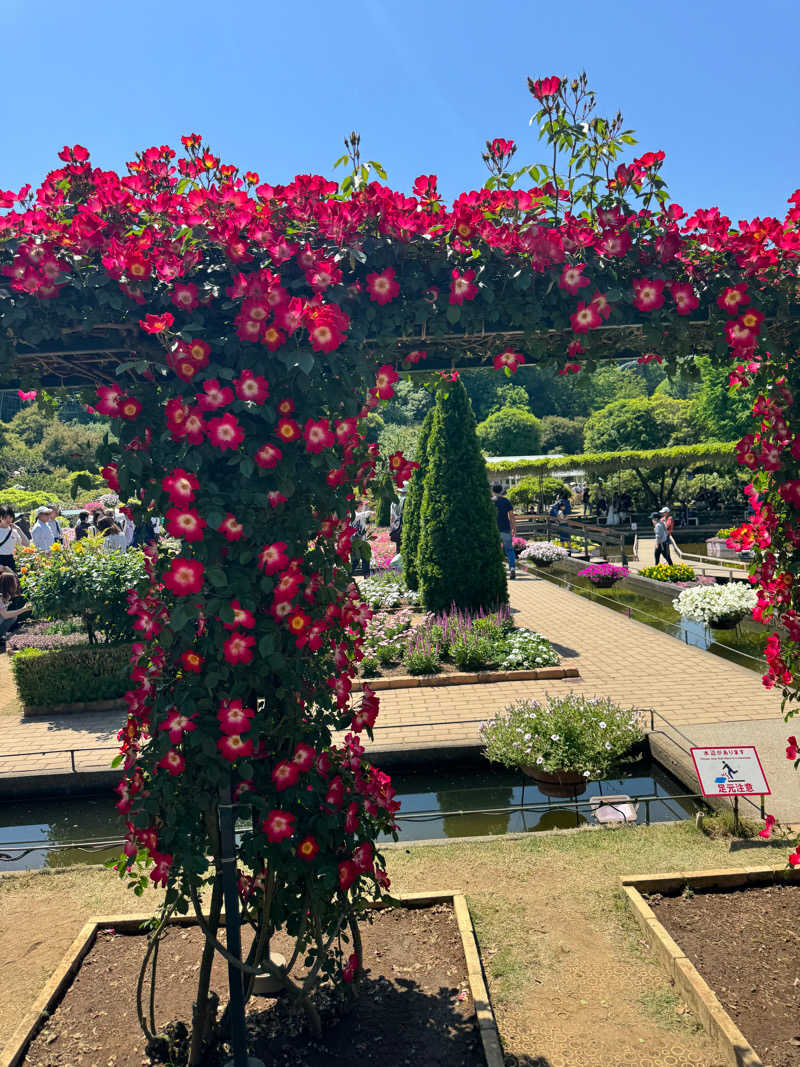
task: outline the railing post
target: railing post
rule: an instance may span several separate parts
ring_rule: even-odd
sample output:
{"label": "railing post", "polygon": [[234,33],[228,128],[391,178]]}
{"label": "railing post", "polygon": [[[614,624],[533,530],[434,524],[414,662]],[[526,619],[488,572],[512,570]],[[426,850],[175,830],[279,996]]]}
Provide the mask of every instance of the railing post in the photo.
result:
{"label": "railing post", "polygon": [[71,769],[72,773],[77,773],[75,762],[75,750],[70,748],[70,753]]}

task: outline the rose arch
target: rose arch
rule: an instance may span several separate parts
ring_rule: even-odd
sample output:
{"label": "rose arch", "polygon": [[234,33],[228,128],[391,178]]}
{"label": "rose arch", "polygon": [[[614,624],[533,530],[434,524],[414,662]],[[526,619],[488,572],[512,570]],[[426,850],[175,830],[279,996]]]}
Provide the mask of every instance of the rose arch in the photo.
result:
{"label": "rose arch", "polygon": [[[167,889],[139,986],[139,1021],[151,1038],[158,1027],[143,992],[146,973],[154,982],[158,942],[170,914],[195,909],[206,933],[189,1062],[196,1065],[220,1027],[208,981],[214,952],[226,954],[246,1000],[256,973],[270,972],[319,1027],[314,991],[326,979],[348,997],[361,975],[358,916],[389,887],[377,836],[394,828],[395,801],[388,777],[367,763],[360,737],[372,733],[379,702],[367,685],[355,703],[350,696],[369,612],[349,578],[352,502],[374,473],[377,452],[362,437],[363,421],[404,371],[449,377],[458,366],[489,364],[510,375],[523,363],[557,362],[562,374],[589,370],[609,357],[664,361],[672,373],[689,372],[697,352],[730,364],[731,381],[754,392],[754,427],[739,447],[739,461],[753,470],[754,519],[737,536],[756,548],[757,616],[782,624],[769,642],[767,681],[796,699],[800,629],[795,574],[800,566],[800,414],[798,410],[800,191],[792,196],[787,217],[733,224],[716,209],[687,212],[666,197],[660,151],[620,161],[632,138],[620,120],[596,117],[593,96],[584,78],[530,81],[538,126],[554,158],[545,165],[512,169],[513,143],[487,141],[488,183],[444,206],[433,175],[419,177],[408,195],[370,178],[375,164],[362,164],[355,134],[347,142],[352,171],[341,183],[308,174],[280,186],[223,162],[195,134],[184,137],[182,155],[163,145],[139,153],[122,174],[95,168],[84,147],[65,147],[41,187],[0,194],[0,367],[21,384],[86,385],[88,405],[114,420],[116,439],[105,447],[104,473],[110,487],[160,516],[183,547],[175,557],[149,553],[149,590],[129,596],[136,627],[126,725],[120,733],[123,779],[118,792],[128,829],[122,873],[135,889],[149,880]],[[224,870],[235,862],[239,889],[227,901],[254,929],[248,954],[220,941]],[[296,940],[294,956],[280,969],[270,962],[270,936],[281,927]],[[235,843],[220,836],[220,815],[235,813],[245,826]],[[390,465],[401,483],[414,465],[396,454]]]}

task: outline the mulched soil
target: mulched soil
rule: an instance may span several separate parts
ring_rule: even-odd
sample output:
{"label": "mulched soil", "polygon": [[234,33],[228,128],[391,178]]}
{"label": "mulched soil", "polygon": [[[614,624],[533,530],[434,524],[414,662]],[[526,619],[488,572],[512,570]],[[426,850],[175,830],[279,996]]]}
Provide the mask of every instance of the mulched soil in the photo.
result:
{"label": "mulched soil", "polygon": [[649,901],[659,919],[705,979],[767,1067],[791,1067],[800,1063],[800,895],[800,886],[773,886],[703,893],[685,897],[652,897]]}
{"label": "mulched soil", "polygon": [[[379,1062],[382,1067],[478,1067],[484,1063],[460,936],[451,906],[438,905],[420,909],[400,909],[377,912],[371,925],[361,925],[366,973],[355,1010],[329,1021],[321,1044],[308,1033],[303,1016],[292,1015],[283,1000],[253,997],[248,1008],[248,1028],[252,1044],[250,1051],[272,1067],[362,1067]],[[31,1046],[23,1062],[26,1067],[143,1067],[155,1062],[145,1052],[145,1043],[135,1013],[135,985],[145,946],[145,937],[103,930],[55,1012]],[[171,929],[160,948],[156,1018],[160,1026],[178,1019],[189,1023],[203,939],[197,927]],[[217,955],[211,983],[220,996],[221,1010],[227,1002],[227,967]],[[289,940],[277,936],[272,949],[288,954]],[[208,1059],[208,1067],[216,1067],[228,1057]]]}

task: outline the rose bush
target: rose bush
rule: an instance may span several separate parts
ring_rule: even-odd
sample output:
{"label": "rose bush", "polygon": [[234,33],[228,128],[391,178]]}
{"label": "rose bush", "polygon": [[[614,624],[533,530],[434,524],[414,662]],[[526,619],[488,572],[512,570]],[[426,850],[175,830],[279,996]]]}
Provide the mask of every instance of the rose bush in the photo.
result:
{"label": "rose bush", "polygon": [[[553,151],[552,164],[508,170],[513,152],[499,138],[487,143],[488,183],[445,208],[433,174],[418,177],[411,196],[369,179],[380,167],[361,162],[357,137],[347,141],[352,171],[341,184],[310,174],[276,186],[224,162],[195,134],[184,137],[182,157],[165,145],[140,152],[122,175],[92,166],[86,148],[64,146],[59,165],[36,190],[0,191],[0,368],[31,379],[54,368],[99,385],[86,402],[112,421],[120,438],[105,447],[104,470],[110,489],[160,515],[183,546],[176,557],[148,555],[149,588],[130,599],[142,639],[135,647],[127,723],[121,737],[125,775],[119,802],[129,821],[126,867],[167,887],[165,909],[152,940],[155,947],[171,910],[197,907],[201,889],[211,890],[190,1060],[197,1065],[212,1034],[208,980],[221,908],[220,806],[231,787],[249,824],[238,845],[241,899],[255,934],[243,973],[269,966],[269,935],[281,925],[298,939],[298,958],[311,957],[314,976],[350,985],[360,968],[356,917],[387,880],[373,842],[393,825],[394,800],[387,780],[365,762],[357,734],[374,723],[378,703],[369,691],[354,709],[349,699],[368,610],[348,580],[351,501],[370,479],[375,459],[362,434],[366,413],[391,397],[400,367],[451,368],[454,352],[512,374],[526,362],[559,361],[564,374],[590,369],[609,354],[676,365],[700,351],[733,361],[733,382],[758,391],[755,431],[740,443],[739,460],[756,473],[751,496],[755,519],[733,537],[743,547],[756,547],[757,617],[780,619],[787,636],[770,638],[766,681],[795,697],[800,631],[794,563],[800,540],[800,421],[794,399],[800,382],[797,262],[800,252],[800,192],[793,194],[785,220],[758,219],[735,226],[715,208],[688,213],[667,199],[660,151],[621,160],[630,132],[593,114],[594,98],[583,75],[571,81],[552,76],[528,83],[537,107],[534,124]],[[311,984],[280,978],[314,1019]],[[388,463],[397,485],[407,481],[413,467],[399,454]],[[567,154],[569,174],[558,173],[559,150]]]}

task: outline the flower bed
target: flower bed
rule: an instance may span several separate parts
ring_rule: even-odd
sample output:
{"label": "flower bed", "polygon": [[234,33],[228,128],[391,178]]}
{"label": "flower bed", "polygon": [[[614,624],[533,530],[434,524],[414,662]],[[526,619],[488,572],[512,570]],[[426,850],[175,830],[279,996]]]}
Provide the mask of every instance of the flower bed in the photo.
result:
{"label": "flower bed", "polygon": [[416,605],[420,599],[417,592],[406,587],[399,575],[392,572],[385,573],[358,579],[357,584],[363,600],[374,609],[390,609],[404,604],[409,605]]}
{"label": "flower bed", "polygon": [[567,557],[568,553],[566,549],[549,541],[537,542],[532,541],[527,543],[526,547],[519,554],[519,559],[528,560],[540,566],[547,566],[552,563]]}
{"label": "flower bed", "polygon": [[695,573],[693,568],[685,564],[659,564],[642,568],[638,571],[640,576],[661,582],[677,583],[695,580]]}
{"label": "flower bed", "polygon": [[[266,1063],[290,1062],[319,1067],[332,1061],[344,1067],[362,1067],[365,1047],[379,1048],[382,1067],[401,1067],[409,1062],[459,1063],[466,1067],[501,1067],[502,1057],[466,903],[458,893],[398,896],[398,908],[376,910],[362,932],[363,948],[370,961],[369,974],[362,978],[358,1010],[352,1011],[352,998],[329,992],[319,1007],[325,1029],[324,1047],[313,1034],[301,1008],[286,997],[265,999],[255,995],[247,1006],[248,1037],[255,1053]],[[22,1066],[51,1062],[53,1045],[57,1043],[59,1063],[86,1063],[88,1033],[91,1063],[103,1063],[124,1048],[124,1063],[186,1063],[187,1025],[192,1014],[192,996],[185,977],[196,965],[205,940],[193,920],[172,919],[158,963],[164,974],[163,993],[156,1002],[157,1037],[148,1056],[135,1012],[97,1011],[112,981],[115,989],[132,998],[146,938],[141,919],[114,916],[87,924],[15,1039],[13,1062]],[[211,987],[225,997],[228,980],[224,961],[218,956],[211,971]],[[289,955],[293,946],[283,930],[274,935],[274,950]],[[216,1064],[228,1060],[227,1047],[215,1046],[211,1056]],[[420,944],[436,944],[436,951],[420,955]],[[252,936],[246,926],[243,935],[245,952]],[[479,1028],[475,1005],[482,1008]]]}
{"label": "flower bed", "polygon": [[569,694],[563,697],[548,697],[545,703],[524,700],[513,703],[491,720],[481,725],[480,733],[485,755],[489,760],[512,768],[536,767],[549,775],[570,770],[590,780],[610,777],[610,772],[644,737],[639,710],[615,706],[610,699]]}
{"label": "flower bed", "polygon": [[492,669],[501,671],[526,670],[559,665],[559,656],[544,636],[524,628],[514,628],[507,607],[492,613],[471,613],[452,609],[448,612],[427,615],[418,626],[412,626],[410,609],[377,612],[367,627],[361,670],[362,677],[370,677],[392,671],[414,675],[434,674],[447,669],[470,673]]}
{"label": "flower bed", "polygon": [[725,585],[699,586],[684,589],[673,602],[673,607],[684,618],[713,627],[724,628],[738,623],[756,607],[757,595],[753,587],[737,582],[732,582]]}

